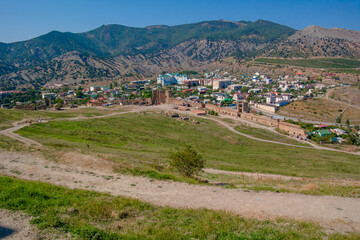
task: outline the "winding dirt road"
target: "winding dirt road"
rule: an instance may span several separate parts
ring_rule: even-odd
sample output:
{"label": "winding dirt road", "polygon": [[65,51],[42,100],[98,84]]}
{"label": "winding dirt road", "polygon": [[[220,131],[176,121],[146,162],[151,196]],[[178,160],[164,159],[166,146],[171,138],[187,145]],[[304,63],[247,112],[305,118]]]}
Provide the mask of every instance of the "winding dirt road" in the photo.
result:
{"label": "winding dirt road", "polygon": [[169,181],[159,181],[141,177],[114,174],[112,170],[113,163],[94,157],[75,155],[73,159],[68,159],[67,164],[48,161],[39,156],[1,150],[0,155],[0,174],[13,176],[23,179],[42,181],[70,188],[86,189],[139,199],[156,205],[180,208],[204,208],[229,211],[247,217],[265,219],[271,219],[280,217],[318,222],[326,229],[332,229],[336,231],[360,231],[360,199],[329,196],[315,196],[287,193],[245,191],[241,189],[226,189],[219,187],[192,185]]}

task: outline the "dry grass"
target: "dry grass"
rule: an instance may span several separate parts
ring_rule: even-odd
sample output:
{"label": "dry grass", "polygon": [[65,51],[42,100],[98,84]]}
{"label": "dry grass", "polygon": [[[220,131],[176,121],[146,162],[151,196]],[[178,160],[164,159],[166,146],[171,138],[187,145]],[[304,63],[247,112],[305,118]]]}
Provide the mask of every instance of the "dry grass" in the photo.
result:
{"label": "dry grass", "polygon": [[359,88],[351,87],[348,87],[344,88],[335,88],[329,96],[332,99],[340,101],[356,106],[360,107],[360,90]]}
{"label": "dry grass", "polygon": [[224,174],[202,173],[202,178],[207,179],[212,183],[215,184],[220,182],[229,184],[234,187],[244,188],[245,189],[259,191],[264,191],[289,192],[314,195],[329,195],[346,197],[359,198],[360,196],[360,180],[341,179],[319,178],[307,178],[281,179],[268,176],[255,176]]}
{"label": "dry grass", "polygon": [[302,119],[317,121],[330,122],[336,123],[336,119],[343,110],[346,109],[343,115],[343,123],[348,118],[352,124],[360,124],[360,109],[338,101],[334,101],[330,99],[318,98],[320,99],[314,99],[294,102],[286,106],[280,108],[278,113],[282,115]]}

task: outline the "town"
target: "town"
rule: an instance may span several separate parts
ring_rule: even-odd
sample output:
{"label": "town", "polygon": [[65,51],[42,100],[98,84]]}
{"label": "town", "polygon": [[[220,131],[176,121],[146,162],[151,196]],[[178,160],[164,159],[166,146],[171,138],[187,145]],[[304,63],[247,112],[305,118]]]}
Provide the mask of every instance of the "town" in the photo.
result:
{"label": "town", "polygon": [[[12,108],[26,110],[42,110],[52,108],[59,110],[63,108],[75,108],[79,106],[98,107],[108,107],[114,105],[148,105],[161,103],[154,101],[153,92],[157,90],[171,90],[171,98],[177,100],[176,105],[195,106],[210,109],[209,114],[217,115],[220,113],[239,116],[239,105],[242,104],[241,111],[252,115],[247,119],[258,121],[271,127],[277,125],[277,129],[281,132],[304,141],[332,144],[336,143],[359,145],[359,126],[351,127],[349,121],[341,125],[341,119],[337,119],[337,124],[309,121],[296,119],[277,114],[278,109],[293,102],[306,100],[323,96],[327,90],[332,88],[348,86],[350,84],[342,83],[335,73],[327,73],[323,76],[306,76],[300,72],[290,75],[280,75],[275,79],[257,72],[250,76],[243,75],[237,76],[231,76],[224,68],[201,74],[194,71],[185,71],[178,73],[169,73],[158,75],[156,79],[137,80],[120,84],[113,82],[108,85],[94,85],[86,86],[63,83],[46,84],[40,91],[31,90],[25,91],[4,91],[0,93],[1,108]],[[282,127],[275,122],[283,122]]]}

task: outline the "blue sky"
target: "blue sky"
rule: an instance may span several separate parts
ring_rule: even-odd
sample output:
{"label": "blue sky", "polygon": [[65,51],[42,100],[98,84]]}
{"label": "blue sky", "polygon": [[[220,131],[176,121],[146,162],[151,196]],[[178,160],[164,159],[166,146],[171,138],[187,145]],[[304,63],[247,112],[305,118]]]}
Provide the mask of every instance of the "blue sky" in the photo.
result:
{"label": "blue sky", "polygon": [[30,39],[54,30],[66,32],[82,32],[91,30],[105,24],[119,24],[137,27],[159,24],[174,25],[210,20],[222,19],[235,21],[246,20],[254,21],[258,19],[268,20],[298,29],[304,28],[310,25],[319,25],[327,28],[338,27],[360,31],[360,0],[312,0],[294,0],[290,1],[272,0],[179,0],[175,1],[171,0],[55,0],[0,0],[0,42],[12,42]]}

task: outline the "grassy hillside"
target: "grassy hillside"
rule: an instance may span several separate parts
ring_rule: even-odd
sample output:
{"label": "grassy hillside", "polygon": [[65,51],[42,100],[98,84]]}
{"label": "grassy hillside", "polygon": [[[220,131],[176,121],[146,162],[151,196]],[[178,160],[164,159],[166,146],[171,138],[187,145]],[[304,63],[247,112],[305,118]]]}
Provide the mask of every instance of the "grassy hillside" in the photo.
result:
{"label": "grassy hillside", "polygon": [[169,173],[165,168],[169,152],[186,144],[191,144],[201,153],[208,162],[208,167],[229,170],[274,173],[286,175],[321,177],[358,178],[360,171],[360,163],[357,156],[349,154],[317,150],[309,148],[300,148],[270,144],[249,139],[235,134],[209,120],[199,120],[200,124],[178,120],[152,113],[147,115],[135,114],[126,114],[115,117],[83,121],[59,121],[23,128],[17,132],[22,135],[39,141],[49,147],[71,151],[79,149],[85,152],[94,152],[121,163],[124,169],[132,169],[140,172],[153,171],[163,173]]}
{"label": "grassy hillside", "polygon": [[[112,109],[110,108],[105,110],[96,108],[72,108],[74,109],[69,109],[65,111],[43,110],[31,111],[11,109],[0,109],[0,126],[11,127],[14,122],[26,119],[29,120],[34,120],[37,118],[41,118],[45,120],[55,119],[62,118],[68,118],[80,116],[90,117],[93,116],[97,116],[111,113]],[[119,109],[116,110],[119,111]]]}
{"label": "grassy hillside", "polygon": [[327,122],[335,124],[338,116],[343,112],[342,123],[346,123],[345,122],[348,118],[352,124],[359,125],[360,123],[360,109],[356,106],[352,106],[347,103],[339,101],[334,101],[333,99],[329,99],[321,98],[318,99],[313,99],[293,102],[285,106],[283,106],[278,109],[278,113],[281,115],[302,119]]}
{"label": "grassy hillside", "polygon": [[266,63],[275,64],[286,65],[303,67],[320,68],[342,69],[359,68],[360,68],[360,61],[348,59],[336,58],[329,58],[307,59],[286,59],[264,58],[259,58],[254,60],[255,62]]}

